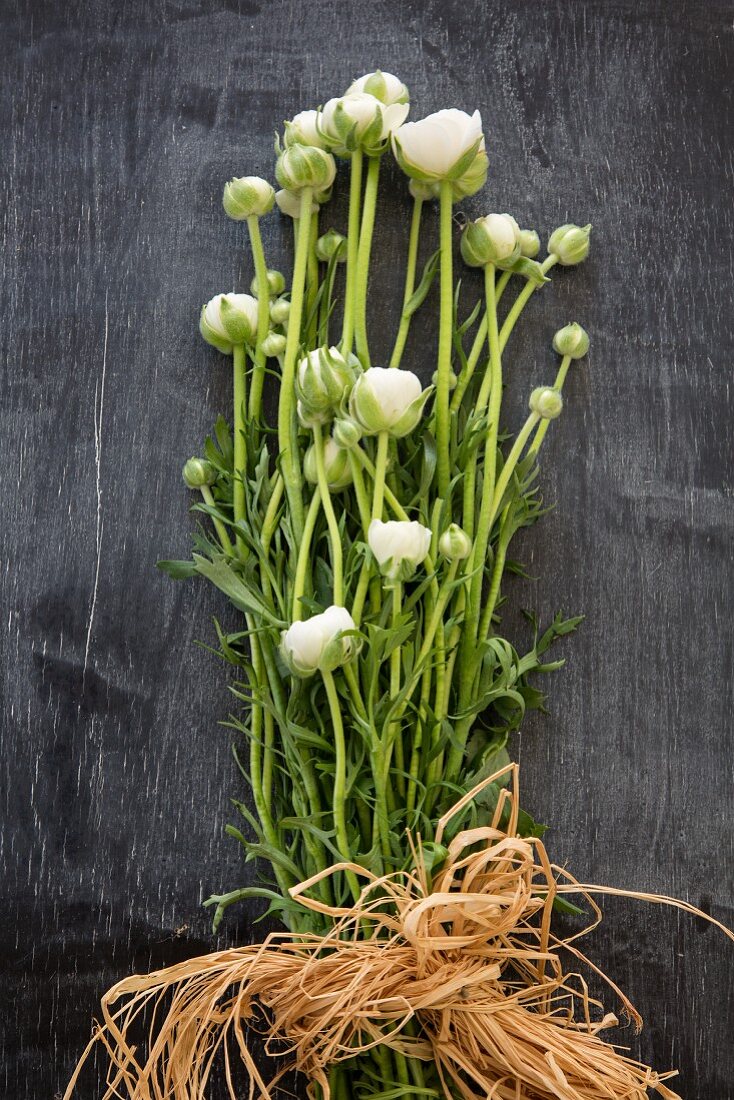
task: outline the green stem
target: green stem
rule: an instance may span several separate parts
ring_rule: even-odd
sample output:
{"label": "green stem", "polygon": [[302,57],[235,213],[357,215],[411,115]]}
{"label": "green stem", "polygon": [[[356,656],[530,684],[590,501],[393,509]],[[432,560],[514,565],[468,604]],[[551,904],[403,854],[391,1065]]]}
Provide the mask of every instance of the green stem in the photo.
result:
{"label": "green stem", "polygon": [[346,279],[343,326],[341,348],[342,354],[347,355],[352,349],[354,331],[356,294],[356,282],[360,227],[361,191],[363,160],[363,151],[359,149],[352,154],[351,165],[348,225]]}
{"label": "green stem", "polygon": [[[217,517],[212,516],[211,519],[217,533],[222,548],[226,555],[232,557],[234,552],[231,541],[224,525]],[[216,504],[210,487],[206,485],[200,487],[201,496],[206,504],[212,508],[216,508]]]}
{"label": "green stem", "polygon": [[[330,671],[322,671],[322,677],[325,685],[330,711],[333,729],[335,753],[335,769],[332,806],[337,846],[343,859],[351,862],[353,858],[350,848],[345,811],[346,789],[346,749],[340,703],[333,676]],[[352,871],[346,871],[346,877],[355,900],[359,898],[361,890],[358,880]]]}
{"label": "green stem", "polygon": [[310,215],[310,229],[307,270],[306,317],[308,321],[307,345],[310,349],[316,344],[318,319],[316,308],[316,301],[319,285],[319,277],[318,260],[315,249],[319,231],[319,208]]}
{"label": "green stem", "polygon": [[378,436],[377,451],[374,475],[372,519],[382,519],[383,505],[385,493],[385,479],[388,453],[389,435],[388,431],[381,431]]}
{"label": "green stem", "polygon": [[483,577],[483,569],[491,530],[490,507],[495,486],[498,436],[502,394],[502,367],[497,320],[494,265],[489,264],[485,269],[485,288],[487,299],[488,333],[490,357],[489,374],[490,378],[487,438],[485,446],[483,480],[479,517],[469,571],[473,573],[464,627],[464,636],[467,647],[473,647],[477,632]]}
{"label": "green stem", "polygon": [[259,218],[253,214],[247,220],[249,234],[259,292],[256,348],[252,381],[249,397],[248,414],[251,421],[260,422],[262,410],[262,394],[266,362],[266,355],[260,348],[268,333],[270,320],[269,312],[270,304],[267,276],[267,266],[263,248],[259,225]]}
{"label": "green stem", "polygon": [[444,500],[448,500],[451,473],[450,462],[450,422],[449,411],[453,313],[452,228],[453,197],[450,181],[442,181],[440,187],[440,311],[436,399],[435,405],[438,493]]}
{"label": "green stem", "polygon": [[488,524],[490,531],[495,519],[508,484],[522,452],[533,430],[540,420],[540,415],[535,412],[531,412],[521,430],[518,434],[503,467],[496,484],[489,513]]}
{"label": "green stem", "polygon": [[488,637],[492,622],[492,618],[499,595],[509,541],[506,523],[511,505],[507,505],[503,513],[495,554],[493,569],[487,601],[483,610],[479,626],[478,635],[479,640],[483,641]]}
{"label": "green stem", "polygon": [[423,202],[419,197],[414,200],[409,239],[407,264],[403,300],[403,309],[392,355],[389,363],[390,367],[395,368],[399,367],[407,339],[412,318],[412,313],[407,313],[406,308],[415,288],[415,281]]}
{"label": "green stem", "polygon": [[332,502],[324,461],[324,445],[322,429],[320,424],[314,424],[313,432],[318,481],[323,509],[326,517],[330,537],[333,578],[333,603],[339,606],[344,606],[342,551],[341,537],[338,524]]}
{"label": "green stem", "polygon": [[[476,368],[484,345],[487,339],[488,327],[487,313],[485,311],[477,330],[465,367],[458,380],[456,388],[452,396],[450,408],[452,412],[456,412],[462,403],[464,395]],[[507,284],[513,273],[505,270],[496,283],[496,304],[499,304]]]}
{"label": "green stem", "polygon": [[[529,299],[539,287],[535,282],[528,280],[525,286],[513,304],[506,317],[500,333],[500,349],[503,351],[516,323]],[[550,254],[541,265],[542,270],[545,275],[558,261],[556,254]]]}
{"label": "green stem", "polygon": [[[538,426],[533,442],[528,452],[528,456],[535,457],[537,454],[548,430],[550,421],[544,418]],[[568,370],[572,361],[571,356],[564,356],[556,376],[553,388],[561,392]]]}
{"label": "green stem", "polygon": [[[245,347],[236,344],[233,348],[233,397],[234,419],[234,457],[233,480],[233,510],[235,524],[245,521],[245,487],[244,482],[246,463],[246,441],[244,431],[244,423],[246,392],[246,368]],[[246,547],[242,534],[237,531],[236,538],[238,550],[244,555]]]}
{"label": "green stem", "polygon": [[302,538],[299,549],[293,587],[291,618],[293,622],[301,620],[303,611],[301,599],[305,592],[307,572],[311,559],[311,544],[314,530],[321,503],[321,495],[318,485],[314,491],[306,517]]}
{"label": "green stem", "polygon": [[310,209],[312,201],[312,188],[305,188],[301,193],[301,205],[293,275],[290,312],[288,322],[278,413],[278,440],[281,467],[288,499],[292,532],[295,544],[299,544],[302,536],[304,511],[300,462],[298,449],[295,388],[295,371],[301,336],[301,323],[303,310],[304,290],[310,231]]}
{"label": "green stem", "polygon": [[[397,645],[390,654],[390,698],[395,698],[400,690],[401,664],[401,648]],[[399,773],[397,777],[397,785],[399,793],[404,800],[405,797],[405,778],[403,774],[405,768],[403,739],[399,728],[395,738],[395,761]],[[395,582],[392,589],[391,625],[394,631],[398,628],[401,610],[402,584]]]}
{"label": "green stem", "polygon": [[355,292],[356,296],[355,307],[355,333],[357,354],[365,368],[370,367],[366,322],[366,309],[370,259],[375,216],[381,157],[377,156],[368,157],[368,165],[359,238]]}
{"label": "green stem", "polygon": [[365,539],[367,538],[370,521],[370,505],[363,475],[362,467],[357,458],[354,450],[350,450],[349,455],[350,466],[360,517],[360,521]]}

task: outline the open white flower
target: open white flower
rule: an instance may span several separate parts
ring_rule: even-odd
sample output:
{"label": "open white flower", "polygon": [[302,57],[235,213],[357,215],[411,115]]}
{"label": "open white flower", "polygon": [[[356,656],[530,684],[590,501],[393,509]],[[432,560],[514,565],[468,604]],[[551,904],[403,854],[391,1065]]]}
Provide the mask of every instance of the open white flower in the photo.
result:
{"label": "open white flower", "polygon": [[200,333],[206,341],[226,354],[231,354],[234,345],[253,345],[256,338],[258,319],[258,304],[257,299],[247,294],[218,294],[202,308],[200,319]]}
{"label": "open white flower", "polygon": [[457,180],[464,176],[472,166],[478,154],[483,154],[485,148],[481,116],[478,110],[471,115],[461,110],[452,108],[439,111],[419,121],[405,123],[392,133],[392,145],[397,160],[403,170],[412,178],[424,181],[437,180]]}
{"label": "open white flower", "polygon": [[347,94],[358,92],[366,92],[378,99],[382,103],[388,105],[409,103],[409,93],[406,85],[391,73],[376,70],[359,78],[352,83],[348,89]]}
{"label": "open white flower", "polygon": [[409,103],[395,103],[387,106],[374,96],[366,92],[356,91],[328,101],[319,116],[319,128],[329,147],[339,155],[349,155],[360,147],[371,154],[380,151],[392,132],[404,122],[409,110]]}
{"label": "open white flower", "polygon": [[312,675],[318,671],[331,671],[350,660],[357,650],[355,637],[343,634],[357,629],[350,613],[344,608],[333,604],[322,613],[313,616],[307,620],[293,623],[282,635],[281,650],[290,670],[296,675],[303,677]]}
{"label": "open white flower", "polygon": [[426,400],[431,392],[430,388],[424,391],[419,378],[413,372],[395,368],[370,367],[357,378],[350,395],[350,415],[359,423],[365,434],[373,435],[385,430],[395,437],[405,436],[416,427],[421,417]]}
{"label": "open white flower", "polygon": [[416,521],[384,521],[376,519],[371,522],[368,531],[368,543],[383,575],[394,581],[408,579],[428,554],[432,535],[431,530]]}

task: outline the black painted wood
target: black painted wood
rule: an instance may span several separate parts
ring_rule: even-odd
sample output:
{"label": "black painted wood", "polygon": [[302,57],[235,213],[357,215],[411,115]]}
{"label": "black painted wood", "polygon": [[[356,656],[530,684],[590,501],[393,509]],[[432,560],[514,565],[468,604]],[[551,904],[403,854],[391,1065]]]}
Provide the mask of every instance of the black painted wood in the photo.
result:
{"label": "black painted wood", "polygon": [[[550,849],[582,878],[679,894],[734,924],[732,829],[732,359],[732,3],[611,0],[327,3],[179,0],[47,3],[16,0],[0,8],[2,67],[2,538],[1,977],[3,999],[0,1082],[6,1096],[26,1100],[57,1095],[86,1039],[101,992],[132,968],[161,965],[224,943],[259,939],[258,905],[243,905],[215,940],[200,900],[253,874],[223,834],[231,796],[244,794],[218,720],[230,706],[221,666],[193,644],[225,605],[205,586],[175,585],[152,568],[157,556],[186,554],[190,521],[179,471],[229,397],[226,361],[204,347],[196,332],[197,309],[213,292],[250,283],[241,230],[222,216],[219,192],[230,174],[272,173],[272,133],[282,119],[343,89],[351,78],[377,65],[399,73],[412,87],[415,116],[451,104],[483,111],[491,164],[489,188],[464,206],[471,214],[506,208],[543,233],[569,218],[595,224],[592,259],[579,271],[561,271],[533,302],[524,331],[513,341],[508,421],[515,424],[531,384],[551,378],[550,336],[558,325],[577,318],[592,332],[592,356],[569,380],[566,412],[552,431],[543,471],[547,497],[559,507],[521,543],[537,581],[512,588],[512,605],[586,612],[584,631],[566,645],[569,666],[552,682],[552,715],[529,720],[518,744],[527,806],[552,826]],[[648,1025],[639,1041],[628,1031],[622,1040],[659,1067],[681,1066],[681,1092],[690,1100],[734,1098],[732,948],[717,933],[690,919],[635,903],[613,902],[590,948],[641,1008]],[[385,354],[396,317],[408,207],[403,180],[391,169],[379,201],[372,326],[375,348]],[[270,262],[288,265],[290,229],[274,216],[263,225]],[[429,351],[412,342],[407,364],[431,371]],[[334,225],[345,226],[344,195],[329,208]],[[91,1077],[80,1095],[97,1096]]]}

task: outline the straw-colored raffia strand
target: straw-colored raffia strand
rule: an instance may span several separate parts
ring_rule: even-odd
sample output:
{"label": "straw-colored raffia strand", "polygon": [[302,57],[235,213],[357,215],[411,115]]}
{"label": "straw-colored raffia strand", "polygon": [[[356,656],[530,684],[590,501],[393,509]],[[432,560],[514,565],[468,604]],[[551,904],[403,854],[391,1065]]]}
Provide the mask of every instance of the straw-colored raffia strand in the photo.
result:
{"label": "straw-colored raffia strand", "polygon": [[[447,858],[431,885],[418,849],[415,869],[378,879],[356,865],[340,864],[291,890],[303,905],[334,917],[334,927],[326,936],[276,934],[260,945],[212,953],[151,974],[128,977],[109,991],[102,1001],[102,1019],[64,1096],[70,1100],[83,1063],[97,1044],[105,1046],[110,1061],[105,1100],[201,1100],[216,1060],[221,1057],[232,1100],[237,1100],[231,1058],[234,1044],[250,1077],[250,1097],[271,1098],[274,1081],[264,1081],[245,1042],[245,1026],[264,1011],[267,1021],[265,1049],[274,1055],[283,1054],[329,1097],[329,1067],[383,1043],[409,1056],[436,1061],[446,1096],[503,1100],[642,1100],[651,1089],[669,1100],[677,1097],[664,1083],[673,1073],[659,1075],[602,1040],[598,1034],[618,1021],[589,996],[583,977],[566,965],[580,963],[600,973],[571,942],[587,931],[562,939],[550,931],[554,898],[579,892],[596,915],[592,927],[602,918],[591,894],[613,894],[668,904],[705,917],[691,905],[668,898],[578,883],[550,862],[541,840],[517,837],[518,769],[513,764],[491,780],[511,774],[511,786],[502,792],[491,825],[461,832],[449,844]],[[350,908],[330,908],[306,896],[319,877],[349,868],[367,880],[358,903]],[[141,1028],[143,1014],[154,1008],[146,1045],[137,1049],[131,1036]],[[607,982],[638,1029],[642,1021],[620,989]],[[439,823],[438,843],[450,819],[477,791],[473,791]],[[417,1024],[409,1035],[404,1026],[413,1018]],[[731,938],[733,933],[707,917]]]}

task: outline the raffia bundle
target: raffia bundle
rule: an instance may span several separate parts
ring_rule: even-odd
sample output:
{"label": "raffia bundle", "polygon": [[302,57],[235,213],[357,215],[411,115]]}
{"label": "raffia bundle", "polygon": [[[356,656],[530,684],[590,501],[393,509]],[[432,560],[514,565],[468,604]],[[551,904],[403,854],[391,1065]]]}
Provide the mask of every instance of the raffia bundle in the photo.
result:
{"label": "raffia bundle", "polygon": [[[624,994],[572,944],[602,919],[591,894],[612,894],[672,905],[697,916],[706,916],[686,903],[665,897],[578,883],[550,861],[542,841],[518,837],[518,767],[512,765],[485,782],[511,775],[511,786],[503,790],[490,825],[461,832],[448,845],[446,858],[432,881],[419,846],[412,870],[376,878],[354,863],[349,869],[368,880],[353,908],[330,908],[306,895],[321,877],[347,869],[341,864],[302,883],[290,892],[305,906],[334,917],[333,930],[323,937],[273,934],[262,944],[214,953],[154,973],[129,977],[117,984],[102,1000],[102,1019],[64,1096],[70,1098],[84,1061],[98,1043],[106,1048],[110,1062],[105,1100],[126,1095],[134,1100],[191,1100],[202,1097],[216,1061],[221,1055],[230,1096],[236,1100],[230,1039],[234,1040],[250,1079],[250,1097],[270,1098],[284,1068],[268,1083],[262,1077],[245,1041],[246,1026],[266,1015],[266,1052],[290,1055],[290,1064],[309,1077],[311,1096],[319,1086],[326,1100],[330,1097],[329,1067],[384,1044],[407,1056],[436,1062],[446,1097],[497,1100],[642,1100],[651,1088],[668,1100],[678,1096],[663,1083],[676,1072],[660,1075],[602,1040],[598,1033],[619,1021],[590,996],[584,978],[567,964],[581,964],[602,977],[620,1000],[623,1013],[639,1029],[643,1021]],[[550,932],[554,899],[566,893],[580,894],[595,914],[592,925],[563,939]],[[139,1027],[143,1012],[153,1009],[148,1044],[139,1052],[130,1037]],[[450,818],[478,793],[475,788],[439,822],[438,843]],[[734,940],[734,935],[712,918],[707,918]]]}

